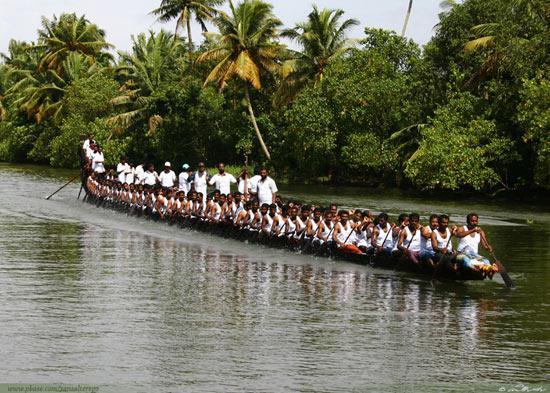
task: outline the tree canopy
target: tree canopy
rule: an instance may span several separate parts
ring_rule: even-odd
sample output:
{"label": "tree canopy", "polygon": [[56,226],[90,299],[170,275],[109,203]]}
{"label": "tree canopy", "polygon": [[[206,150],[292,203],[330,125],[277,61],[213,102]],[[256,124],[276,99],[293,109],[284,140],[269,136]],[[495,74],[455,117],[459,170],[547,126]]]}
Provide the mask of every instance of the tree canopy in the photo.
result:
{"label": "tree canopy", "polygon": [[[152,12],[162,21],[176,23],[176,32],[144,32],[132,37],[131,51],[116,53],[106,39],[106,32],[85,17],[70,13],[43,17],[34,42],[9,41],[8,52],[0,55],[0,160],[43,163],[67,167],[78,166],[78,137],[91,132],[104,148],[109,165],[125,154],[137,161],[225,162],[239,165],[245,154],[258,164],[268,162],[279,175],[295,181],[318,181],[407,187],[420,190],[484,192],[550,190],[550,37],[548,1],[540,0],[471,0],[443,2],[439,20],[431,40],[423,47],[395,32],[365,27],[359,36],[349,37],[351,27],[359,23],[343,10],[313,7],[296,26],[283,26],[269,2],[258,0],[229,1],[229,12],[221,12],[222,0],[162,0]],[[214,26],[198,47],[192,44],[190,18],[197,19],[206,32],[207,22]],[[187,37],[179,37],[178,28],[187,27]]]}

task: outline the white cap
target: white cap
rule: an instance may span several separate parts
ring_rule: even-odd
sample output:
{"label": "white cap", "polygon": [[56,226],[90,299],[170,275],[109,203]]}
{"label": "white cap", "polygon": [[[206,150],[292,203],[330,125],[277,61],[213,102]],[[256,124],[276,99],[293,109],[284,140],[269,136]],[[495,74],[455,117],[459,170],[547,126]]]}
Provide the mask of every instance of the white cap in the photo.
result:
{"label": "white cap", "polygon": [[165,162],[164,166],[167,167],[171,167],[171,163],[169,162]]}

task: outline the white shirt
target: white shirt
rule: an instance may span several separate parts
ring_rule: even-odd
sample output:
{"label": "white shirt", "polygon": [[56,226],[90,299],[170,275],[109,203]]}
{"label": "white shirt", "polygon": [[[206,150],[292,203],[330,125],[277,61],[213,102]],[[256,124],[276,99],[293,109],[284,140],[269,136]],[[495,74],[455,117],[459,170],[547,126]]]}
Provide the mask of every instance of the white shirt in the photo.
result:
{"label": "white shirt", "polygon": [[129,169],[126,174],[125,181],[125,183],[129,184],[133,184],[134,183],[135,175],[135,170],[133,167],[129,167]]}
{"label": "white shirt", "polygon": [[174,171],[170,170],[168,172],[164,171],[161,172],[159,176],[159,180],[163,188],[164,187],[173,187],[175,183],[176,179],[176,176]]}
{"label": "white shirt", "polygon": [[90,160],[94,159],[93,158],[94,151],[88,146],[86,149],[86,157]]}
{"label": "white shirt", "polygon": [[268,176],[265,180],[260,179],[257,183],[256,190],[258,197],[260,205],[264,203],[273,204],[273,193],[279,192],[278,191],[277,187],[273,179]]}
{"label": "white shirt", "polygon": [[103,153],[99,152],[95,153],[93,153],[92,158],[92,170],[97,173],[105,173],[104,161],[104,157]]}
{"label": "white shirt", "polygon": [[126,182],[126,173],[129,171],[130,167],[128,163],[118,163],[117,167],[118,179],[119,182],[124,183]]}
{"label": "white shirt", "polygon": [[188,172],[184,171],[180,173],[178,180],[178,190],[181,191],[185,192],[186,195],[189,191],[189,187],[190,185],[188,182],[189,176]]}
{"label": "white shirt", "polygon": [[157,178],[158,176],[156,172],[145,171],[144,174],[144,184],[147,185],[153,186],[156,185]]}
{"label": "white shirt", "polygon": [[223,175],[221,174],[217,174],[213,176],[209,182],[210,186],[215,184],[216,189],[219,190],[221,194],[225,194],[226,195],[230,193],[230,184],[232,183],[236,183],[236,180],[234,176],[230,174],[224,173]]}
{"label": "white shirt", "polygon": [[90,139],[86,139],[83,144],[82,148],[85,150],[87,150],[89,148],[90,144]]}
{"label": "white shirt", "polygon": [[202,192],[206,197],[207,183],[207,176],[206,172],[203,172],[202,175],[198,172],[196,172],[194,176],[194,182],[195,190],[198,192]]}
{"label": "white shirt", "polygon": [[256,192],[257,188],[257,184],[261,177],[260,175],[256,175],[254,176],[248,180],[249,184],[249,190]]}
{"label": "white shirt", "polygon": [[[244,195],[245,191],[245,180],[241,179],[240,179],[238,183],[238,191],[242,194]],[[247,191],[248,193],[251,189],[251,180],[249,179],[246,180],[247,184]]]}
{"label": "white shirt", "polygon": [[135,169],[135,183],[138,184],[143,184],[144,180],[144,175],[145,171],[144,170],[143,165],[139,164]]}

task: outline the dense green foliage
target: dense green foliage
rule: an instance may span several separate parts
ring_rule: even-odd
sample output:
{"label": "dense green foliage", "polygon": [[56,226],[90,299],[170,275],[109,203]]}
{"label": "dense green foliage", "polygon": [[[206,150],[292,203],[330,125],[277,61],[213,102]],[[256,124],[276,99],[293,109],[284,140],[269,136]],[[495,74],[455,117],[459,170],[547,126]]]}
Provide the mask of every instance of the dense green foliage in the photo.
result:
{"label": "dense green foliage", "polygon": [[[193,163],[199,161],[241,164],[245,154],[256,163],[268,160],[280,176],[299,181],[329,179],[336,182],[396,185],[427,190],[482,191],[550,189],[550,7],[545,0],[471,0],[448,2],[431,41],[422,47],[389,31],[366,28],[363,36],[351,41],[346,33],[357,21],[345,18],[342,10],[314,10],[298,25],[284,29],[269,5],[259,0],[243,0],[231,6],[229,15],[215,9],[222,1],[196,0],[163,0],[153,12],[159,19],[187,27],[188,38],[163,31],[142,33],[132,38],[132,50],[113,56],[102,29],[84,18],[70,13],[43,19],[36,43],[10,41],[8,53],[2,54],[0,64],[0,160],[19,162],[31,161],[66,167],[78,166],[79,137],[91,132],[104,148],[108,164],[114,164],[123,153],[138,161]],[[188,22],[192,16],[201,21],[212,20],[220,34],[208,33],[201,46],[194,47]],[[279,41],[280,35],[292,39],[296,45],[292,51]]]}

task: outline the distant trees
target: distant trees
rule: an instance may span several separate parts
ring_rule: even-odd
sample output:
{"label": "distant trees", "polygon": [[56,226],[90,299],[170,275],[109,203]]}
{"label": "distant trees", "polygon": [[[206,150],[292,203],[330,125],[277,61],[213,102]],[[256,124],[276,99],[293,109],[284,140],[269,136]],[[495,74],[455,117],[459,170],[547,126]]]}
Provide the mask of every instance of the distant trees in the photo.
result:
{"label": "distant trees", "polygon": [[[549,79],[550,38],[548,2],[541,0],[485,0],[445,1],[433,39],[422,48],[396,33],[367,27],[362,35],[350,40],[350,29],[359,22],[345,17],[344,11],[313,8],[302,23],[284,29],[269,3],[259,0],[230,1],[228,13],[217,10],[221,0],[162,0],[153,13],[162,21],[176,20],[176,34],[145,32],[132,37],[132,50],[114,55],[103,30],[84,17],[69,13],[44,19],[35,42],[10,41],[7,53],[0,55],[0,160],[48,163],[57,166],[78,166],[78,138],[91,131],[104,149],[111,165],[123,154],[146,161],[199,161],[239,163],[244,152],[257,163],[269,162],[279,174],[296,181],[332,180],[336,182],[396,185],[422,190],[463,190],[494,193],[503,190],[550,189],[550,96]],[[189,26],[193,17],[204,27],[210,21],[217,31],[209,34],[199,47],[194,47]],[[290,50],[281,41],[290,39],[298,48]],[[180,38],[178,29],[186,25],[188,38]]]}

